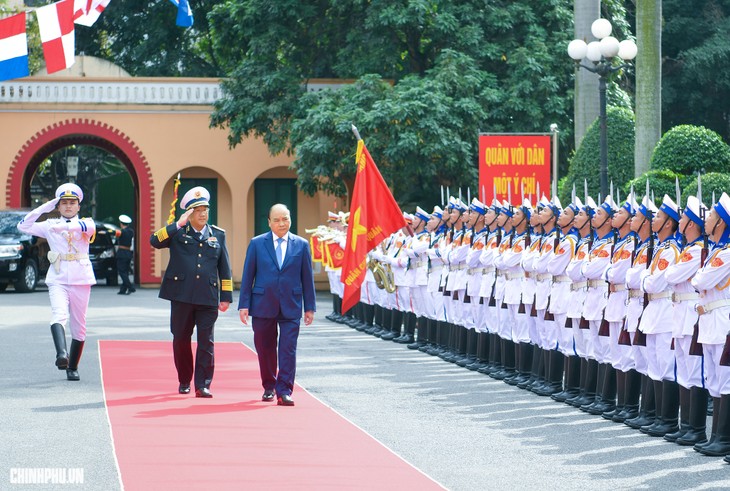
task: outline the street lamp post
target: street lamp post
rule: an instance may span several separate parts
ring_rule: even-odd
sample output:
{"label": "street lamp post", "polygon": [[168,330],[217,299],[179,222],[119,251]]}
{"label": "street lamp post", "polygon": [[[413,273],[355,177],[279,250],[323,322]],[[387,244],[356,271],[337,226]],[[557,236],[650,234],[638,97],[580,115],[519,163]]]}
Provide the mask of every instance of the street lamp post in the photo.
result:
{"label": "street lamp post", "polygon": [[[633,40],[624,40],[619,42],[615,37],[611,36],[612,27],[608,19],[598,19],[591,25],[591,32],[597,40],[587,43],[582,39],[575,39],[569,43],[567,51],[570,57],[575,61],[577,66],[581,67],[599,76],[599,94],[600,154],[600,187],[602,196],[607,196],[608,192],[607,122],[606,113],[607,102],[606,97],[606,81],[611,74],[629,66],[626,62],[614,66],[613,61],[617,56],[623,61],[629,61],[635,58],[637,53],[637,46]],[[580,62],[585,58],[592,62],[592,66]]]}

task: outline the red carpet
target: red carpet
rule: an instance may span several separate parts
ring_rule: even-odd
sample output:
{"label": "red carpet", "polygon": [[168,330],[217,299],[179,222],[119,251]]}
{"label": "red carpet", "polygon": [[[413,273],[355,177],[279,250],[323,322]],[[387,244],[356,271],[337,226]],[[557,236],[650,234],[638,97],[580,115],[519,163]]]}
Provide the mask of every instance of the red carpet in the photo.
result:
{"label": "red carpet", "polygon": [[297,386],[294,395],[296,407],[282,407],[260,401],[261,388],[256,355],[241,343],[216,343],[216,370],[212,388],[214,399],[196,399],[193,394],[177,395],[177,381],[170,342],[99,341],[103,383],[116,454],[125,490],[202,489],[288,489],[399,489],[443,489],[438,484],[398,457],[370,436]]}

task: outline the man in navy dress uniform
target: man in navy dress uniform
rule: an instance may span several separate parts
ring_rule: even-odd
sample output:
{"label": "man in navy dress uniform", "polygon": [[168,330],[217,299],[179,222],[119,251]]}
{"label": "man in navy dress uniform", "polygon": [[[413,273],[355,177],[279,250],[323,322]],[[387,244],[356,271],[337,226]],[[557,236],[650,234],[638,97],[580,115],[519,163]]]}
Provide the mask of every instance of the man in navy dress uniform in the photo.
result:
{"label": "man in navy dress uniform", "polygon": [[[179,393],[186,394],[190,392],[190,385],[193,374],[197,397],[212,397],[210,387],[214,371],[214,326],[219,311],[226,312],[232,299],[232,278],[229,257],[226,246],[224,230],[207,224],[210,194],[204,187],[194,187],[183,196],[180,207],[186,210],[177,222],[160,229],[151,236],[150,243],[154,248],[170,248],[170,260],[162,282],[159,297],[171,301],[171,331],[173,335],[173,354],[179,382]],[[191,344],[191,335],[197,325],[197,348],[194,366]]]}

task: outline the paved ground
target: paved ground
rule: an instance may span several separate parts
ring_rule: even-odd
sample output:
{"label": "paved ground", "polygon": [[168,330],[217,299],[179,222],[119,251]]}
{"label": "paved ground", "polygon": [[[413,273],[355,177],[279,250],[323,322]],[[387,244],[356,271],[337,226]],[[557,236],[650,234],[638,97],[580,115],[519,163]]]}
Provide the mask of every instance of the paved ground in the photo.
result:
{"label": "paved ground", "polygon": [[[297,383],[450,490],[547,488],[604,490],[628,489],[730,489],[730,467],[717,458],[709,458],[692,451],[534,395],[394,343],[382,341],[323,319],[330,309],[328,296],[320,295],[314,325],[301,331]],[[100,380],[97,339],[168,340],[169,304],[157,298],[157,290],[141,290],[130,296],[117,296],[115,288],[93,287],[87,346],[80,370],[82,381],[71,383],[52,365],[53,351],[48,325],[50,310],[47,293],[19,294],[9,291],[0,295],[0,331],[4,349],[0,374],[0,489],[120,489]],[[83,468],[84,486],[12,485],[11,478],[18,468]],[[253,344],[251,330],[241,325],[234,310],[220,316],[216,329],[216,340]]]}

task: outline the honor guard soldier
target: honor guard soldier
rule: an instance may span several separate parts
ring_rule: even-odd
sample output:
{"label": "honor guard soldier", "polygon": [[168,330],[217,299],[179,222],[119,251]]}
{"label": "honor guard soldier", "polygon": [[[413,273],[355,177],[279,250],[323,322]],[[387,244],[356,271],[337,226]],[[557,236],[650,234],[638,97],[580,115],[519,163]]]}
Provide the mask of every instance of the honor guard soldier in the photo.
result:
{"label": "honor guard soldier", "polygon": [[[78,217],[83,194],[80,187],[72,183],[66,183],[57,188],[54,198],[27,214],[17,227],[22,232],[45,238],[49,246],[48,258],[51,264],[46,277],[52,311],[51,330],[56,350],[56,365],[59,370],[66,370],[68,380],[79,381],[78,365],[83,351],[86,334],[86,316],[90,295],[91,287],[96,281],[89,257],[89,243],[93,242],[96,230],[93,219]],[[37,222],[39,216],[57,209],[62,217]],[[64,327],[68,322],[72,339],[71,347],[68,354]]]}
{"label": "honor guard soldier", "polygon": [[[641,288],[641,275],[650,264],[654,238],[651,230],[653,217],[657,210],[653,202],[646,195],[631,222],[631,230],[637,234],[637,240],[632,257],[632,264],[626,275],[626,285],[629,291],[625,325],[624,330],[628,333],[631,344],[630,354],[623,353],[621,364],[624,369],[629,369],[626,382],[624,408],[615,419],[622,420],[626,425],[635,429],[653,423],[655,416],[654,385],[648,375],[645,335],[638,329],[645,305],[645,296]],[[640,382],[636,379],[635,372],[639,374]]]}
{"label": "honor guard soldier", "polygon": [[711,436],[707,443],[694,445],[694,449],[701,453],[711,456],[730,455],[730,366],[722,361],[723,347],[727,344],[728,322],[730,310],[730,197],[724,192],[719,201],[714,204],[705,224],[705,230],[713,244],[706,260],[693,279],[692,284],[700,294],[699,304],[697,310],[699,317],[699,341],[702,345],[705,358],[706,378],[706,385],[714,401]]}
{"label": "honor guard soldier", "polygon": [[121,230],[118,235],[116,257],[117,269],[122,281],[122,285],[118,294],[128,295],[136,291],[132,283],[129,279],[131,261],[133,256],[132,249],[132,245],[134,237],[134,231],[130,226],[132,219],[128,216],[123,214],[119,216]]}
{"label": "honor guard soldier", "polygon": [[673,317],[675,321],[673,336],[677,383],[679,384],[679,395],[681,422],[677,432],[664,435],[665,440],[672,441],[684,446],[707,442],[706,428],[708,393],[704,385],[704,359],[701,346],[697,341],[699,315],[696,309],[699,299],[699,295],[691,284],[692,279],[702,264],[702,259],[707,257],[704,230],[705,207],[696,196],[688,196],[686,207],[679,223],[679,231],[683,237],[683,246],[677,263],[668,268],[665,275],[667,282],[673,285]]}
{"label": "honor guard soldier", "polygon": [[[615,409],[615,383],[611,386],[611,390],[604,392],[604,383],[610,368],[608,363],[609,355],[609,345],[608,338],[597,335],[603,320],[608,294],[608,284],[603,277],[610,264],[614,243],[614,234],[611,221],[616,208],[610,194],[601,205],[597,207],[592,223],[596,236],[589,249],[588,258],[582,265],[581,271],[587,282],[586,298],[583,313],[584,319],[588,321],[589,329],[586,333],[587,339],[588,355],[587,390],[596,392],[594,403],[582,405],[580,409],[591,414],[597,415]],[[614,383],[616,378],[611,379]]]}
{"label": "honor guard soldier", "polygon": [[632,383],[638,383],[638,374],[631,370],[632,365],[624,366],[621,362],[630,352],[630,345],[620,344],[619,340],[626,316],[626,309],[628,298],[628,291],[626,287],[626,275],[632,263],[632,259],[636,241],[636,234],[631,231],[631,222],[636,212],[637,206],[632,192],[614,215],[612,221],[612,226],[617,234],[613,247],[611,262],[604,276],[609,285],[608,299],[604,314],[604,322],[608,323],[608,332],[599,334],[608,334],[609,344],[608,363],[609,369],[604,381],[604,391],[609,398],[614,383],[617,396],[617,403],[615,409],[603,412],[602,416],[606,419],[619,422],[613,418],[623,411],[625,405],[626,385],[627,376],[631,371]]}
{"label": "honor guard soldier", "polygon": [[[559,402],[564,402],[568,399],[578,396],[580,384],[580,358],[575,352],[572,327],[568,324],[568,307],[571,302],[572,294],[571,290],[572,280],[566,273],[566,269],[575,256],[579,239],[578,230],[574,227],[575,219],[580,210],[581,203],[575,199],[572,203],[562,210],[557,221],[559,229],[559,242],[548,264],[548,270],[553,279],[550,294],[549,312],[553,314],[554,320],[554,328],[557,332],[558,342],[558,349],[565,359],[565,380],[562,391],[552,395],[551,398]],[[560,202],[556,200],[556,206],[560,206]]]}
{"label": "honor guard soldier", "polygon": [[[183,196],[180,205],[185,211],[178,221],[158,230],[150,238],[151,245],[157,249],[170,248],[170,259],[162,281],[159,297],[171,301],[171,331],[173,335],[173,354],[179,382],[179,393],[186,394],[190,392],[190,385],[193,374],[197,397],[212,398],[210,388],[214,371],[214,325],[220,311],[225,313],[232,299],[232,277],[224,230],[208,224],[210,194],[205,188],[197,186],[191,189]],[[191,345],[191,335],[197,325],[197,348],[194,366]]]}
{"label": "honor guard soldier", "polygon": [[656,412],[654,423],[641,427],[641,431],[651,436],[663,436],[678,430],[677,422],[679,405],[679,391],[675,376],[675,359],[672,347],[672,333],[674,329],[674,314],[672,298],[673,288],[667,281],[665,275],[667,268],[677,263],[679,255],[679,247],[677,234],[679,218],[678,206],[666,194],[652,224],[652,229],[658,239],[649,268],[643,271],[640,277],[642,290],[648,297],[649,301],[643,312],[639,328],[646,336],[646,350],[648,362],[648,375],[653,380]]}

